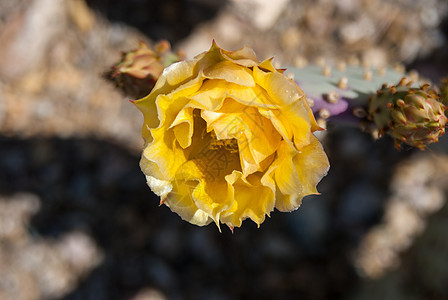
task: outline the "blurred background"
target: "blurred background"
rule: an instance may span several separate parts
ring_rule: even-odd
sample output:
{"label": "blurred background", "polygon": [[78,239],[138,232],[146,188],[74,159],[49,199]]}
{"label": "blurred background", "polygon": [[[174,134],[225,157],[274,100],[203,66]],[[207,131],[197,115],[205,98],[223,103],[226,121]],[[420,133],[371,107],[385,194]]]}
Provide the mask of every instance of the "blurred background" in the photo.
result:
{"label": "blurred background", "polygon": [[282,67],[306,60],[311,62],[324,60],[330,64],[343,60],[353,60],[376,67],[400,63],[437,83],[442,76],[448,75],[448,2],[444,0],[177,0],[0,0],[0,299],[129,299],[136,300],[161,299],[448,299],[448,207],[446,203],[448,187],[448,144],[446,136],[423,152],[405,147],[398,153],[388,137],[376,142],[356,128],[330,127],[322,138],[332,166],[329,173],[318,186],[321,196],[305,198],[301,208],[291,213],[273,212],[260,228],[247,219],[233,234],[224,228],[221,234],[213,224],[202,228],[187,224],[165,206],[158,207],[159,201],[147,186],[138,165],[143,142],[140,136],[141,114],[102,75],[121,58],[121,52],[136,48],[140,40],[151,43],[165,38],[190,58],[208,49],[213,39],[223,48],[234,50],[246,44],[253,48],[261,60],[275,55],[275,63]]}

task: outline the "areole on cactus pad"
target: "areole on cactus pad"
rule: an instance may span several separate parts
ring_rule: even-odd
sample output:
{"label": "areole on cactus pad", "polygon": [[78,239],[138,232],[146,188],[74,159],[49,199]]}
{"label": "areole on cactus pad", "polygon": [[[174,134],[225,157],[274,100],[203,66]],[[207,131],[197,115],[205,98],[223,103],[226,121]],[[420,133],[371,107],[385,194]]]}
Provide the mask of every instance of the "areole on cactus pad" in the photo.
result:
{"label": "areole on cactus pad", "polygon": [[[320,126],[329,122],[336,124],[353,124],[372,134],[374,138],[379,138],[387,134],[393,138],[396,148],[400,148],[401,142],[423,150],[430,143],[437,142],[439,137],[445,133],[445,127],[447,119],[445,114],[447,102],[448,86],[447,80],[442,81],[440,96],[425,80],[418,80],[418,74],[404,74],[404,67],[370,69],[357,65],[339,64],[335,69],[327,66],[307,65],[299,67],[288,67],[288,71],[293,75],[295,80],[306,95]],[[417,79],[417,83],[410,80],[411,77]]]}

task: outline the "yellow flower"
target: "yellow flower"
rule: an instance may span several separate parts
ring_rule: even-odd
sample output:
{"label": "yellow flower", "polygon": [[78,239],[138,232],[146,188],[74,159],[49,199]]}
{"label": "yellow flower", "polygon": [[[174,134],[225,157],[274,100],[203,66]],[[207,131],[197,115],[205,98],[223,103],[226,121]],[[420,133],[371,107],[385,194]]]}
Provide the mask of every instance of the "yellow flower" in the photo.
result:
{"label": "yellow flower", "polygon": [[316,123],[303,91],[293,82],[272,66],[271,60],[258,61],[252,49],[245,47],[233,52],[220,49],[214,42],[210,50],[199,55],[193,60],[175,63],[164,70],[151,93],[147,96],[134,102],[144,115],[142,134],[145,140],[145,146],[140,164],[151,190],[161,197],[161,201],[187,221],[200,226],[209,224],[212,220],[219,226],[220,222],[232,228],[241,226],[243,220],[249,218],[259,225],[274,208],[283,211],[291,211],[299,207],[304,196],[317,193],[316,185],[328,171],[329,163],[320,143],[312,132],[321,129]]}

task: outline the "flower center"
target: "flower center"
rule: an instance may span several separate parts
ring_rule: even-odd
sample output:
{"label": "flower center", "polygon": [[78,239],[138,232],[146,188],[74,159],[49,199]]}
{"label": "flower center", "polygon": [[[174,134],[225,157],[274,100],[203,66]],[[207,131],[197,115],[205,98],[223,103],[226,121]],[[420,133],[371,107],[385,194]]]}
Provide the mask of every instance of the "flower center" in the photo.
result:
{"label": "flower center", "polygon": [[231,174],[233,170],[241,170],[241,167],[239,158],[238,145],[236,139],[229,139],[219,140],[213,130],[210,132],[206,132],[207,124],[200,116],[199,110],[194,110],[194,131],[192,144],[189,158],[201,171],[204,177],[210,180],[222,180],[225,175]]}
{"label": "flower center", "polygon": [[209,150],[225,150],[231,153],[238,153],[238,147],[237,140],[235,139],[223,139],[219,140],[216,135],[214,131],[210,131],[211,139],[209,146]]}

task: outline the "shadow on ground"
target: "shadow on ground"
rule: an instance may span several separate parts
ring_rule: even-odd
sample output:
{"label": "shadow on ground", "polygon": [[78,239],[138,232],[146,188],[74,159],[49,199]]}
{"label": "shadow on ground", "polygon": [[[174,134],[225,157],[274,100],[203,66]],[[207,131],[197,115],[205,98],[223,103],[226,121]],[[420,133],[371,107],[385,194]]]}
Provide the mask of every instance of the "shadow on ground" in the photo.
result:
{"label": "shadow on ground", "polygon": [[113,22],[122,22],[138,29],[151,39],[155,40],[166,39],[174,44],[189,35],[196,25],[212,19],[216,16],[220,9],[226,5],[228,1],[211,1],[189,0],[167,0],[163,1],[155,0],[133,0],[129,1],[113,0],[106,1],[96,0],[87,0],[87,4]]}
{"label": "shadow on ground", "polygon": [[[0,194],[7,195],[23,191],[38,195],[42,201],[40,211],[34,216],[30,230],[39,236],[57,238],[68,231],[79,230],[91,236],[104,253],[104,261],[84,278],[74,290],[62,299],[128,299],[145,287],[159,289],[170,299],[233,299],[237,298],[278,299],[341,299],[360,281],[350,260],[350,253],[364,233],[381,218],[381,203],[375,206],[368,206],[361,217],[337,209],[340,205],[333,195],[344,195],[349,186],[368,179],[366,170],[369,166],[352,156],[350,163],[334,164],[329,176],[338,180],[324,180],[320,186],[323,196],[306,198],[303,205],[298,211],[288,214],[276,212],[258,229],[249,219],[233,235],[226,227],[221,234],[214,225],[201,228],[186,223],[164,206],[158,208],[158,199],[148,188],[138,165],[139,158],[118,145],[106,140],[73,138],[21,139],[0,137]],[[345,150],[332,146],[333,155]],[[339,176],[346,172],[353,175]],[[343,137],[335,136],[343,142]],[[380,151],[376,155],[385,155]],[[361,139],[369,140],[361,135]]]}

